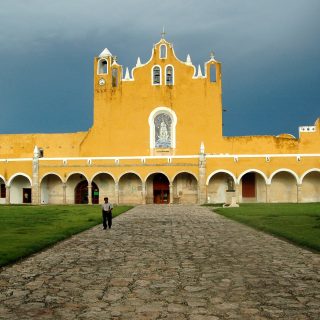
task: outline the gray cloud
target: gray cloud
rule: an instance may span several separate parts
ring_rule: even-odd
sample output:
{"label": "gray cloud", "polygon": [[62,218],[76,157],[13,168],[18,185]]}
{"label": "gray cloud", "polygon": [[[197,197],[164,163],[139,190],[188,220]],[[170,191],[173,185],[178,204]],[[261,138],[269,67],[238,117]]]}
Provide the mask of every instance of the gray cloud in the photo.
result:
{"label": "gray cloud", "polygon": [[[92,123],[92,57],[99,54],[105,46],[118,56],[120,63],[126,66],[134,66],[138,55],[144,60],[149,59],[153,43],[159,41],[162,25],[166,27],[168,40],[173,42],[179,58],[184,59],[189,52],[195,64],[202,64],[209,56],[210,49],[214,49],[217,57],[223,64],[224,101],[230,110],[225,114],[225,130],[226,134],[276,133],[280,131],[294,131],[298,125],[311,124],[319,114],[319,95],[318,90],[320,69],[317,62],[320,54],[320,45],[318,39],[320,2],[316,0],[272,0],[268,1],[236,0],[163,0],[159,2],[147,0],[124,1],[94,0],[2,0],[0,10],[0,108],[6,110],[6,115],[0,118],[0,126],[4,132],[15,132],[23,127],[28,131],[86,130]],[[70,117],[60,117],[67,110],[76,113],[77,107],[83,111],[76,115],[77,121],[70,122]],[[18,119],[22,110],[28,110],[29,123]],[[279,115],[276,119],[284,119],[287,113],[296,115],[284,121],[272,121],[275,112]],[[44,128],[41,119],[46,118],[51,122]],[[42,101],[50,101],[44,113]],[[43,77],[48,85],[41,84]],[[26,84],[21,87],[21,80]],[[243,120],[240,126],[239,117]]]}

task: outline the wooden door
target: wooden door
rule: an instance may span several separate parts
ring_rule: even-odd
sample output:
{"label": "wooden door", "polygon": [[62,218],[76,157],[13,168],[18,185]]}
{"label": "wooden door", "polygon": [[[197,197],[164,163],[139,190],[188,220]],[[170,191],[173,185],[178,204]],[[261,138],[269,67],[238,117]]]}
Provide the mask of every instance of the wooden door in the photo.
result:
{"label": "wooden door", "polygon": [[255,173],[251,172],[246,174],[242,177],[242,197],[245,198],[255,198],[256,196],[256,184]]}

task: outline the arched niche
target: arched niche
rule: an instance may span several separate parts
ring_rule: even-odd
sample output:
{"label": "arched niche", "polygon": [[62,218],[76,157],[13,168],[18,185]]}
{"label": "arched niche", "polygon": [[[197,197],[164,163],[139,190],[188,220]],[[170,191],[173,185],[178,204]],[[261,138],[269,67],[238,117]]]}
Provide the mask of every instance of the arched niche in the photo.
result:
{"label": "arched niche", "polygon": [[198,201],[198,182],[195,176],[192,174],[188,172],[180,172],[174,177],[173,182],[173,202],[175,203],[188,204],[196,204]]}
{"label": "arched niche", "polygon": [[301,202],[320,202],[320,170],[318,171],[311,171],[309,172],[303,177],[301,187]]}
{"label": "arched niche", "polygon": [[209,178],[207,186],[207,202],[210,203],[226,203],[227,201],[228,196],[228,192],[234,192],[235,184],[235,180],[234,176],[231,175],[231,173],[225,172],[216,172],[210,177]]}
{"label": "arched niche", "polygon": [[62,204],[63,202],[63,184],[60,176],[56,174],[52,173],[50,173],[43,177],[40,184],[40,200],[41,204]]}
{"label": "arched niche", "polygon": [[279,171],[271,176],[270,193],[270,202],[279,203],[293,202],[297,202],[297,181],[296,177],[291,172],[285,171]]}
{"label": "arched niche", "polygon": [[129,172],[122,175],[119,180],[119,203],[122,204],[140,204],[143,202],[142,195],[142,180],[137,174],[132,172]]}

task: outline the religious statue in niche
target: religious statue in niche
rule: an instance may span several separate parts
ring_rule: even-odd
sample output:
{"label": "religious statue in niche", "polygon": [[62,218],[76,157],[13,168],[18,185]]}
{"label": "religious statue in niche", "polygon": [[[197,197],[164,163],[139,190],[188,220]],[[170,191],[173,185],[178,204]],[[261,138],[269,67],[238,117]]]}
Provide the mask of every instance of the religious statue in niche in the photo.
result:
{"label": "religious statue in niche", "polygon": [[155,134],[155,147],[158,148],[170,148],[171,146],[171,127],[172,121],[170,115],[169,115],[165,113],[160,113],[154,118]]}

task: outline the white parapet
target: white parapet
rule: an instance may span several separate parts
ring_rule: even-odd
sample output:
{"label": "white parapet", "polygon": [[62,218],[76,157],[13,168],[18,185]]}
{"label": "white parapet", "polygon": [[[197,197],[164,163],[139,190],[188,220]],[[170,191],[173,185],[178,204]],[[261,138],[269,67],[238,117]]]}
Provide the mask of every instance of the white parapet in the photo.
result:
{"label": "white parapet", "polygon": [[316,132],[316,126],[300,126],[299,128],[299,132]]}

